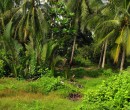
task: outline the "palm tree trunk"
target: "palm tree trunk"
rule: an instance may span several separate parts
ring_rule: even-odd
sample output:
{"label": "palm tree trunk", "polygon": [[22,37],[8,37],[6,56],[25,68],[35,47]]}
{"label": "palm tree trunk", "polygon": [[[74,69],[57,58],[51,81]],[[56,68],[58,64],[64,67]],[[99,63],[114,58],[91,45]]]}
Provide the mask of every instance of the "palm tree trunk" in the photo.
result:
{"label": "palm tree trunk", "polygon": [[104,47],[103,58],[101,68],[104,68],[105,66],[106,53],[108,40],[107,38],[106,41],[104,43]]}
{"label": "palm tree trunk", "polygon": [[103,43],[101,52],[100,57],[98,68],[102,67],[101,66],[102,59],[103,55],[104,43]]}
{"label": "palm tree trunk", "polygon": [[70,65],[70,69],[71,67],[73,58],[75,49],[76,37],[76,35],[74,38],[72,50],[70,61],[70,64],[69,62]]}
{"label": "palm tree trunk", "polygon": [[120,71],[124,70],[123,69],[125,58],[125,49],[123,49],[122,58],[121,60]]}

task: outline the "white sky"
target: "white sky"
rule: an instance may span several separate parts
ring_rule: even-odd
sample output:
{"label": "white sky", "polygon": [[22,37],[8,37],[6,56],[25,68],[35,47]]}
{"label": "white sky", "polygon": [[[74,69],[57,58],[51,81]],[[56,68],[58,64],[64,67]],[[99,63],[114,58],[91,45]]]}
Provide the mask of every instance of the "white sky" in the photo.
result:
{"label": "white sky", "polygon": [[108,0],[103,0],[101,1],[105,4],[109,2]]}

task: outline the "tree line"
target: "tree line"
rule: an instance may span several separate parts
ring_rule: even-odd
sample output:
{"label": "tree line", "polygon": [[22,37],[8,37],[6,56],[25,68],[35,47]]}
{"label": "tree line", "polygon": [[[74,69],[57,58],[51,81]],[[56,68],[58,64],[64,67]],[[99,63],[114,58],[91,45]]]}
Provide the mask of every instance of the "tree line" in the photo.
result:
{"label": "tree line", "polygon": [[[108,0],[107,2],[103,2],[103,0],[40,0],[1,0],[0,3],[0,65],[1,65],[0,69],[1,75],[11,76],[18,77],[18,76],[27,77],[32,75],[43,74],[47,67],[51,70],[53,75],[55,74],[54,70],[58,62],[62,62],[62,64],[67,63],[69,69],[73,64],[73,60],[75,52],[78,47],[82,48],[87,45],[89,49],[88,50],[87,58],[89,56],[93,63],[99,63],[99,68],[104,68],[107,60],[109,60],[112,68],[113,63],[121,70],[123,70],[125,65],[128,61],[130,53],[130,4],[129,0]],[[65,58],[68,60],[65,62]],[[97,59],[94,61],[91,59]]]}

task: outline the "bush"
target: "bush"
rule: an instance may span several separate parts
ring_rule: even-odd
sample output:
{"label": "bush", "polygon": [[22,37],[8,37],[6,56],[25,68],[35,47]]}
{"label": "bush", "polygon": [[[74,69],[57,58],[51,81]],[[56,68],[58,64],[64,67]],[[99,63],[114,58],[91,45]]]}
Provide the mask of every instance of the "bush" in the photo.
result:
{"label": "bush", "polygon": [[69,94],[74,93],[81,93],[81,91],[79,87],[77,86],[79,85],[75,85],[70,83],[65,82],[63,88],[59,90],[61,96],[63,96],[65,98],[69,96]]}
{"label": "bush", "polygon": [[90,59],[90,55],[91,57],[90,53],[92,53],[89,51],[91,51],[89,46],[85,45],[87,46],[83,46],[82,48],[78,48],[75,52],[74,59],[73,58],[73,63],[78,66],[86,66],[84,67],[88,66],[93,65],[93,64]]}
{"label": "bush", "polygon": [[79,67],[81,68],[77,68],[71,71],[70,75],[72,76],[74,73],[76,78],[81,78],[85,76],[87,77],[91,77],[95,78],[101,76],[103,72],[103,69],[99,69],[87,70],[83,68]]}
{"label": "bush", "polygon": [[3,60],[0,60],[0,77],[4,76],[5,74],[5,70],[4,69],[5,65]]}
{"label": "bush", "polygon": [[104,69],[102,75],[109,76],[111,76],[113,74],[112,69]]}
{"label": "bush", "polygon": [[45,75],[40,78],[34,81],[30,82],[29,83],[25,88],[25,89],[27,92],[40,93],[38,92],[45,94],[49,94],[47,93],[57,90],[59,90],[57,91],[61,93],[58,93],[64,97],[69,97],[67,96],[71,93],[80,93],[80,90],[78,86],[70,83],[71,82],[64,81],[66,82],[62,81],[65,80],[60,78],[61,77],[54,78],[56,77],[50,77]]}
{"label": "bush", "polygon": [[87,92],[84,98],[84,100],[82,104],[79,109],[82,110],[123,110],[121,109],[126,110],[130,109],[130,75],[128,72],[124,72],[118,75],[114,76],[113,76],[106,81],[104,81],[100,87],[96,90],[92,90]]}
{"label": "bush", "polygon": [[74,65],[81,66],[88,66],[92,65],[92,62],[87,58],[82,57],[84,56],[78,55],[76,56],[75,56],[73,61]]}
{"label": "bush", "polygon": [[27,85],[26,90],[29,92],[36,92],[34,93],[38,92],[45,93],[46,94],[50,92],[58,89],[62,87],[63,85],[61,83],[61,78],[60,77],[56,78],[52,77],[44,76],[42,77],[36,81],[35,82],[31,82]]}

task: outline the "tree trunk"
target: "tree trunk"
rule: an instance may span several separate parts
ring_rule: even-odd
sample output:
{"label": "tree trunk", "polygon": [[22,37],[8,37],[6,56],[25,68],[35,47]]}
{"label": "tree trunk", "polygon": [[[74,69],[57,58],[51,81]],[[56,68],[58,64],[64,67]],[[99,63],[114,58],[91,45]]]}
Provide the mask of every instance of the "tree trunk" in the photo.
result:
{"label": "tree trunk", "polygon": [[106,41],[104,43],[104,47],[103,58],[101,68],[104,68],[105,66],[106,53],[108,40],[107,38]]}
{"label": "tree trunk", "polygon": [[104,43],[103,43],[101,52],[99,61],[98,68],[102,67],[101,66],[102,60],[103,55]]}
{"label": "tree trunk", "polygon": [[75,49],[76,37],[76,35],[74,38],[72,50],[70,61],[70,64],[69,62],[70,65],[70,69],[71,67],[73,58]]}
{"label": "tree trunk", "polygon": [[125,49],[123,49],[122,57],[121,61],[120,70],[121,72],[123,70],[125,58]]}

